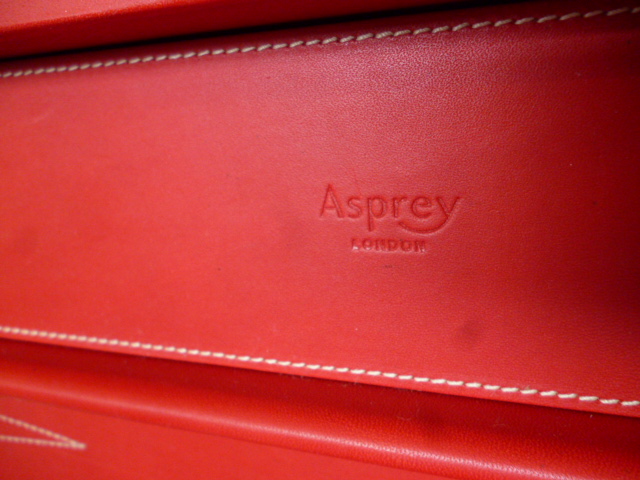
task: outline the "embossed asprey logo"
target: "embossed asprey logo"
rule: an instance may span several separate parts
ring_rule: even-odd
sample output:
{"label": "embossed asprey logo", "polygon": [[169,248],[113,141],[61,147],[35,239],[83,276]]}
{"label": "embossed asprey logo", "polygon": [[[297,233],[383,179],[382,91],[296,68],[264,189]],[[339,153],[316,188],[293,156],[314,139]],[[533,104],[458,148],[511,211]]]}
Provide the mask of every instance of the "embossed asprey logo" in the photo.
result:
{"label": "embossed asprey logo", "polygon": [[[320,211],[320,218],[329,218],[339,221],[359,221],[367,231],[371,234],[383,225],[388,225],[402,235],[412,234],[421,237],[437,233],[449,223],[459,205],[460,197],[450,196],[418,194],[412,195],[345,195],[330,183],[326,188]],[[399,251],[424,253],[426,249],[424,240],[396,238],[379,238],[352,239],[352,250],[381,251]],[[389,231],[388,226],[385,231]]]}

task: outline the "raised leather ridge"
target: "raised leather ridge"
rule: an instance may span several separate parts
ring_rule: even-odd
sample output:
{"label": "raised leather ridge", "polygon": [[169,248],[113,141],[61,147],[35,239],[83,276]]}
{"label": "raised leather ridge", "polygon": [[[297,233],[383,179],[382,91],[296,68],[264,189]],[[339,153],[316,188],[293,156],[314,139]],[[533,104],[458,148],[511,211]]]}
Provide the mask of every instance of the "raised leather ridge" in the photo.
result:
{"label": "raised leather ridge", "polygon": [[33,0],[28,2],[6,2],[0,6],[0,58],[7,58],[131,42],[225,30],[311,20],[451,2],[447,0],[308,0],[302,2],[294,0],[63,0],[53,2]]}

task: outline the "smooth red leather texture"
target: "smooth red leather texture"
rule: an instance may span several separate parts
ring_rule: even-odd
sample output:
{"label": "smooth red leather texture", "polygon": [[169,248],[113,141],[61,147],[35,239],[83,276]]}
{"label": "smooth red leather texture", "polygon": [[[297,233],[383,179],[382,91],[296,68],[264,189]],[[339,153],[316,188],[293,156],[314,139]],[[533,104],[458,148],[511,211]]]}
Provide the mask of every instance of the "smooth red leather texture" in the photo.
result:
{"label": "smooth red leather texture", "polygon": [[[640,477],[640,419],[476,399],[220,367],[2,340],[0,344],[0,394],[21,399],[8,401],[0,396],[0,414],[36,424],[86,445],[86,449],[74,448],[50,453],[62,471],[73,467],[84,473],[93,465],[99,474],[115,473],[117,478],[184,478],[175,473],[176,467],[197,477],[212,464],[205,456],[191,457],[190,449],[206,450],[229,471],[209,478],[250,478],[250,473],[258,474],[260,467],[242,460],[249,447],[262,459],[280,448],[293,449],[277,456],[284,464],[266,465],[265,478],[288,478],[288,466],[323,469],[321,478],[366,478],[353,473],[341,475],[339,460],[314,460],[313,453],[359,461],[364,472],[368,463],[461,479],[632,479]],[[0,442],[0,452],[12,452],[7,460],[22,472],[29,468],[46,469],[50,464],[33,465],[34,446],[20,448]],[[183,430],[266,444],[272,447],[251,447],[242,443],[188,434]],[[0,424],[0,433],[25,434],[13,426]],[[372,468],[372,478],[393,478]],[[133,477],[125,474],[138,462],[141,466]],[[113,452],[130,452],[125,459]],[[45,402],[51,407],[40,406],[32,401]],[[174,463],[164,473],[168,460]],[[395,469],[400,479],[403,472]]]}
{"label": "smooth red leather texture", "polygon": [[451,2],[451,0],[209,0],[32,0],[19,2],[9,1],[0,3],[0,58],[15,57],[49,52],[152,39],[164,37],[305,20],[418,6]]}
{"label": "smooth red leather texture", "polygon": [[0,265],[1,332],[9,338],[485,398],[631,416],[640,415],[639,236],[639,62],[640,13],[617,1],[518,4],[359,23],[125,49],[3,64],[0,75],[1,209]]}
{"label": "smooth red leather texture", "polygon": [[[298,480],[302,478],[312,480],[336,479],[341,480],[363,479],[382,480],[446,480],[446,478],[280,448],[135,422],[0,396],[0,410],[4,416],[42,428],[53,429],[53,433],[72,432],[84,441],[84,449],[28,443],[7,443],[0,440],[0,459],[2,463],[2,479],[17,480],[50,478],[70,480],[83,480],[89,477],[98,480],[111,480],[115,478],[126,480],[180,480],[186,478],[197,480],[225,479],[242,480]],[[46,436],[16,428],[10,435],[47,440]],[[0,415],[0,433],[6,429]]]}

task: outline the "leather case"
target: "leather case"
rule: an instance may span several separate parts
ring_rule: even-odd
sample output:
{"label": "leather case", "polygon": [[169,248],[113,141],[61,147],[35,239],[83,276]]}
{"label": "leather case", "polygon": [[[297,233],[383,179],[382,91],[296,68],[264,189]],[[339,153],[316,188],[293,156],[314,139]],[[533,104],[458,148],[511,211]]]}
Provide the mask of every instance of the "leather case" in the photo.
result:
{"label": "leather case", "polygon": [[[47,389],[12,380],[22,361],[13,348],[66,352],[78,362],[65,364],[99,385],[99,370],[79,365],[96,357],[117,369],[118,357],[147,363],[149,369],[181,368],[186,372],[232,372],[240,385],[254,373],[266,383],[293,373],[323,386],[356,384],[384,396],[416,395],[425,406],[448,401],[457,409],[514,409],[506,424],[518,431],[520,414],[576,426],[598,417],[609,436],[590,442],[618,445],[594,458],[593,470],[574,471],[560,462],[549,468],[509,462],[477,446],[473,467],[441,467],[432,444],[417,446],[406,460],[401,453],[367,455],[366,441],[347,441],[334,432],[321,433],[342,448],[321,449],[300,440],[313,433],[301,421],[295,441],[280,444],[271,437],[257,437],[222,429],[211,433],[457,478],[556,478],[633,478],[639,467],[634,457],[640,412],[640,344],[639,168],[638,95],[640,7],[605,1],[559,1],[429,10],[411,15],[128,47],[6,62],[0,67],[2,164],[0,194],[3,222],[0,240],[0,332],[7,357],[1,388],[8,395],[126,417],[128,421],[162,423],[173,418],[146,396],[110,411],[124,397],[107,387],[94,403],[84,394],[57,395],[53,386],[64,370],[52,370]],[[577,427],[562,437],[566,446],[582,443]],[[196,414],[190,402],[180,406],[184,418]],[[452,463],[469,457],[450,447]],[[362,421],[378,425],[379,409]],[[418,437],[428,428],[417,413]],[[138,416],[140,411],[155,411],[158,416]]]}

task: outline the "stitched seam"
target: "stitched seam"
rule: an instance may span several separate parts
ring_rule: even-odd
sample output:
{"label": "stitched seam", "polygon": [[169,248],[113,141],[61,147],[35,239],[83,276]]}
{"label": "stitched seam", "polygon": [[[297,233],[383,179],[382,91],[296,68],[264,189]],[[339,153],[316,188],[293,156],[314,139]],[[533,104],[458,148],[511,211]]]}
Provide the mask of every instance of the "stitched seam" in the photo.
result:
{"label": "stitched seam", "polygon": [[510,18],[492,22],[488,21],[473,23],[464,22],[453,26],[448,25],[432,28],[428,27],[411,30],[385,31],[377,33],[369,33],[339,37],[334,36],[322,39],[302,40],[275,44],[267,43],[260,45],[227,48],[195,50],[181,53],[149,55],[65,65],[15,70],[1,73],[0,78],[5,78],[57,73],[66,73],[90,69],[114,67],[142,63],[177,60],[210,56],[252,53],[258,53],[266,51],[317,45],[321,46],[336,43],[347,43],[386,39],[404,36],[413,37],[428,34],[434,35],[446,32],[457,32],[465,30],[475,30],[494,27],[498,28],[508,25],[518,26],[531,23],[536,24],[571,20],[580,18],[585,19],[600,17],[610,17],[625,13],[630,14],[640,13],[640,7],[623,7],[606,11],[600,10],[594,10],[586,13],[574,12],[563,15],[549,15],[538,17],[527,17],[516,19]]}
{"label": "stitched seam", "polygon": [[0,442],[18,443],[39,446],[44,446],[80,450],[86,449],[86,444],[74,440],[70,438],[47,429],[4,415],[0,415],[0,421],[32,432],[38,433],[49,438],[49,440],[5,435],[0,435]]}
{"label": "stitched seam", "polygon": [[160,345],[156,344],[105,338],[93,336],[70,334],[4,326],[0,326],[0,332],[8,334],[45,339],[52,339],[73,342],[122,347],[130,349],[137,349],[175,353],[186,355],[222,359],[235,362],[254,363],[263,363],[287,368],[329,371],[362,376],[362,375],[385,378],[418,383],[427,383],[452,387],[462,387],[511,394],[519,394],[527,396],[538,396],[546,398],[555,397],[563,400],[574,399],[582,402],[599,403],[605,405],[619,405],[627,407],[635,407],[640,405],[640,400],[623,400],[606,398],[590,395],[581,395],[574,393],[563,393],[553,390],[542,390],[530,388],[507,387],[477,382],[469,382],[439,378],[433,378],[356,368],[342,367],[286,361],[270,358],[256,357],[180,347]]}
{"label": "stitched seam", "polygon": [[[379,40],[388,38],[461,31],[470,29],[474,30],[509,25],[519,26],[529,23],[540,24],[552,21],[564,21],[580,18],[587,19],[600,16],[609,17],[624,13],[636,14],[640,12],[640,7],[624,7],[606,11],[596,10],[584,13],[574,12],[563,15],[550,15],[539,17],[528,17],[517,19],[505,19],[494,22],[487,21],[471,24],[466,22],[453,26],[447,25],[434,28],[420,28],[413,30],[388,31],[362,34],[357,36],[333,37],[305,41],[299,40],[288,43],[270,44],[222,49],[194,51],[179,53],[150,55],[125,59],[90,62],[65,66],[9,71],[2,73],[1,78],[69,72],[158,61],[175,60],[239,53],[259,53],[265,51],[316,45],[321,46],[333,43],[348,43],[375,39]],[[78,335],[23,329],[12,327],[0,327],[1,332],[18,335],[33,336],[76,342],[115,346],[127,348],[160,351],[188,355],[219,358],[232,361],[263,363],[291,368],[302,368],[360,375],[378,376],[404,381],[480,389],[505,393],[518,393],[524,395],[536,395],[544,397],[557,397],[561,399],[576,399],[583,402],[598,402],[605,405],[639,406],[640,401],[634,400],[624,401],[617,399],[607,399],[589,395],[580,395],[573,393],[560,393],[556,391],[540,391],[536,389],[498,386],[476,382],[455,381],[444,379],[436,379],[386,372],[285,361],[183,348]],[[0,436],[0,440],[13,441],[14,437]],[[63,437],[67,441],[84,446],[70,439]],[[23,439],[41,443],[46,442],[33,439]],[[0,415],[0,421],[8,418]]]}

